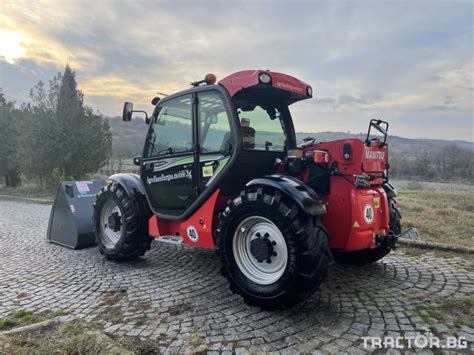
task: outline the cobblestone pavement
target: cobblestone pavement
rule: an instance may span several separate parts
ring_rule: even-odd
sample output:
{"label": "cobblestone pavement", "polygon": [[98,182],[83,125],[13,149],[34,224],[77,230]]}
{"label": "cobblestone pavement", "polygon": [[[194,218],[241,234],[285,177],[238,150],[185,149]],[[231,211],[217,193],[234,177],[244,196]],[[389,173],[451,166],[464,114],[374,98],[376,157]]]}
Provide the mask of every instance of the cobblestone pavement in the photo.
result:
{"label": "cobblestone pavement", "polygon": [[155,343],[161,351],[277,351],[312,351],[358,353],[364,352],[361,336],[410,336],[433,333],[441,337],[448,335],[464,336],[473,342],[474,329],[466,326],[456,328],[451,324],[428,322],[424,310],[451,296],[472,293],[474,289],[473,265],[459,258],[410,257],[398,252],[373,265],[365,267],[352,267],[336,264],[332,265],[328,279],[317,293],[307,301],[288,310],[269,312],[248,306],[230,292],[226,281],[219,273],[219,261],[211,251],[187,248],[180,249],[155,243],[152,249],[142,260],[125,263],[107,262],[95,248],[75,251],[48,243],[45,237],[50,206],[0,200],[0,319],[12,310],[24,309],[36,312],[64,310],[88,321],[98,322],[106,332],[119,337],[137,337]]}

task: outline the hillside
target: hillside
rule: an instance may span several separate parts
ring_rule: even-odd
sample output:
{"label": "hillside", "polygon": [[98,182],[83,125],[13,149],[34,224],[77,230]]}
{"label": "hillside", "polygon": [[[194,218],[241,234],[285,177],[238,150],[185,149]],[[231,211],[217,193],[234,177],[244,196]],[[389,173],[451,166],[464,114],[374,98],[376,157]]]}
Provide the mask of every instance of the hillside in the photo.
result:
{"label": "hillside", "polygon": [[[109,118],[110,127],[113,135],[115,150],[120,149],[124,157],[132,157],[140,154],[142,150],[147,128],[143,120],[135,118],[133,122],[123,122],[119,117]],[[460,148],[469,150],[474,152],[474,142],[461,141],[455,140],[423,139],[413,139],[389,135],[388,140],[392,154],[408,157],[416,156],[420,152],[429,152],[450,145],[455,145]],[[313,137],[318,142],[328,141],[350,137],[365,139],[365,133],[355,134],[340,132],[297,132],[298,143],[307,137]]]}
{"label": "hillside", "polygon": [[[463,182],[474,183],[474,142],[452,140],[428,139],[413,139],[395,136],[389,136],[388,141],[390,149],[390,161],[393,168],[392,172],[393,176],[410,179],[416,178],[431,181],[446,181],[450,180]],[[110,118],[109,122],[113,137],[113,159],[127,160],[134,156],[140,155],[142,151],[147,128],[143,120],[136,119],[132,122],[123,122],[118,118]],[[365,139],[365,133],[354,134],[339,132],[297,132],[298,143],[307,137],[314,137],[317,142],[328,141],[349,137]]]}

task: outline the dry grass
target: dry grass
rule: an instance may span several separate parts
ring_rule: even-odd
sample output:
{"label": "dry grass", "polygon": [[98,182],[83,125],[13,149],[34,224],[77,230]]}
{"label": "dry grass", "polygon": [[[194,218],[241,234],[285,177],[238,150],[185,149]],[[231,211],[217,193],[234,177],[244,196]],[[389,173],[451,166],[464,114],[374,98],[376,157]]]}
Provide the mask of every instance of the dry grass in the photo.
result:
{"label": "dry grass", "polygon": [[5,354],[51,354],[55,353],[64,354],[105,354],[107,349],[92,335],[86,333],[86,328],[78,323],[71,323],[66,325],[53,325],[22,333],[9,336],[0,336],[0,353]]}
{"label": "dry grass", "polygon": [[422,240],[474,248],[474,192],[466,191],[462,192],[432,191],[423,191],[412,191],[400,192],[398,200],[402,215],[402,228],[405,230],[411,227],[416,227],[421,234]]}
{"label": "dry grass", "polygon": [[428,323],[431,324],[442,322],[453,326],[459,328],[464,325],[471,327],[474,327],[474,295],[472,294],[462,296],[458,295],[448,298],[444,298],[439,300],[434,304],[427,307],[420,307],[416,308],[417,313]]}
{"label": "dry grass", "polygon": [[7,196],[27,198],[47,200],[53,200],[56,192],[56,188],[50,188],[42,190],[35,185],[30,185],[24,184],[26,185],[15,188],[8,188],[0,185],[0,195]]}
{"label": "dry grass", "polygon": [[66,313],[62,311],[44,313],[40,313],[34,314],[31,312],[19,309],[19,310],[10,312],[6,318],[0,318],[0,331],[5,330],[16,327],[40,322],[49,319],[65,315]]}

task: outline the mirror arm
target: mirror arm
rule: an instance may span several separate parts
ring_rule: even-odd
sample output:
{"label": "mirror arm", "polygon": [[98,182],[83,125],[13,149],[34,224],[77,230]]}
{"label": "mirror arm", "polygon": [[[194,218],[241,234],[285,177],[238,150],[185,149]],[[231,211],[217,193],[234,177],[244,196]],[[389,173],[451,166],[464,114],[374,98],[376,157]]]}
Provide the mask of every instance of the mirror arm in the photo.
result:
{"label": "mirror arm", "polygon": [[148,124],[149,124],[150,120],[150,119],[146,111],[140,110],[133,110],[132,113],[143,113],[145,116],[145,123]]}
{"label": "mirror arm", "polygon": [[141,113],[145,114],[145,117],[147,121],[149,118],[147,112],[142,110],[134,110],[131,112],[136,113]]}

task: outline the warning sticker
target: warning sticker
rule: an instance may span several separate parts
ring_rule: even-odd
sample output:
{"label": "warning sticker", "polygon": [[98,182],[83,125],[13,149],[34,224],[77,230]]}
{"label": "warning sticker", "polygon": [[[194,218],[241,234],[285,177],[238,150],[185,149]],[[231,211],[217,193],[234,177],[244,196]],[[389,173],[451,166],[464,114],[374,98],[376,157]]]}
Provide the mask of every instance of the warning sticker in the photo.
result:
{"label": "warning sticker", "polygon": [[359,228],[360,226],[356,220],[353,225],[354,228]]}
{"label": "warning sticker", "polygon": [[370,204],[366,204],[364,208],[363,215],[364,219],[367,224],[371,224],[374,220],[374,210]]}
{"label": "warning sticker", "polygon": [[76,184],[77,189],[80,195],[85,194],[90,191],[88,184],[90,182],[84,181],[77,181]]}
{"label": "warning sticker", "polygon": [[203,166],[202,169],[202,173],[203,177],[212,177],[214,173],[213,170],[213,166],[211,165],[207,166]]}
{"label": "warning sticker", "polygon": [[380,197],[374,197],[373,202],[374,202],[374,206],[375,208],[379,208],[380,206]]}

